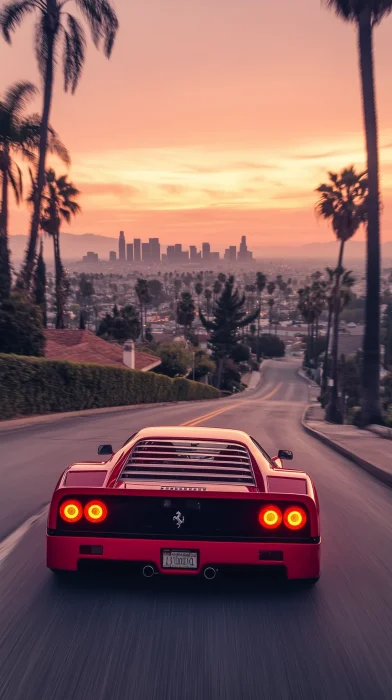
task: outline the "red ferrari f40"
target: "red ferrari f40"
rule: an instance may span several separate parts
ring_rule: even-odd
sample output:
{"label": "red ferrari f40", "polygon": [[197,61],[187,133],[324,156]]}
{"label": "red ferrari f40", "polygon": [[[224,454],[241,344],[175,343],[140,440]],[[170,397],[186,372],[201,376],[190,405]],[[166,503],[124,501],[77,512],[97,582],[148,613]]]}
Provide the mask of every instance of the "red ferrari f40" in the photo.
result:
{"label": "red ferrari f40", "polygon": [[225,567],[281,567],[290,580],[306,579],[310,584],[316,582],[320,574],[320,529],[318,496],[312,480],[305,472],[283,468],[284,460],[292,459],[292,453],[282,449],[273,460],[254,439],[242,431],[216,428],[154,427],[139,430],[115,454],[110,445],[100,445],[98,455],[107,455],[107,461],[74,464],[65,470],[56,487],[50,504],[47,532],[47,566],[55,572],[76,571],[83,560],[98,560],[106,562],[133,562],[147,577],[156,574],[203,575],[213,579],[218,570]]}

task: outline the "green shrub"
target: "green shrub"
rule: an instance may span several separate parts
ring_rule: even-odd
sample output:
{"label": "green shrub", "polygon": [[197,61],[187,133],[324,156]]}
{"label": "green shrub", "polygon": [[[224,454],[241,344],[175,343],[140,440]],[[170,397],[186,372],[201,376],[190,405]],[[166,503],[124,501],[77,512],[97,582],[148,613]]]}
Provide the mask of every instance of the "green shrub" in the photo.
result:
{"label": "green shrub", "polygon": [[171,379],[165,376],[117,367],[60,361],[52,361],[44,359],[0,354],[0,418],[5,419],[17,416],[69,411],[144,403],[150,403],[219,398],[219,392],[211,387],[181,378]]}

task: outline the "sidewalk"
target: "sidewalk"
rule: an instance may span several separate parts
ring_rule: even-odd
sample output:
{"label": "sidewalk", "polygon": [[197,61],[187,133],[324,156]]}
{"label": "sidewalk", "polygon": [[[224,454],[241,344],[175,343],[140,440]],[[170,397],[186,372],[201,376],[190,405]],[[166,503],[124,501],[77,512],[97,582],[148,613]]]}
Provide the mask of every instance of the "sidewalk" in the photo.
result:
{"label": "sidewalk", "polygon": [[309,405],[305,411],[302,422],[305,431],[352,461],[388,486],[392,487],[392,444],[388,439],[368,430],[362,430],[350,425],[337,425],[324,422],[324,412],[320,405]]}

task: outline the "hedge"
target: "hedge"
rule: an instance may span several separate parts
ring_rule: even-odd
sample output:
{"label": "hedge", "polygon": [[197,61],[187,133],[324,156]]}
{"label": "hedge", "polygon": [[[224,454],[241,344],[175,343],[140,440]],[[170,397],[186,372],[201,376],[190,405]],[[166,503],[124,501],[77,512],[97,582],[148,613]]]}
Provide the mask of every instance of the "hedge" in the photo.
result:
{"label": "hedge", "polygon": [[152,373],[101,365],[47,360],[43,358],[23,357],[15,355],[0,354],[0,419],[7,419],[17,416],[63,412],[123,405],[218,398],[220,394],[217,390],[209,386],[181,378],[171,379],[165,376]]}

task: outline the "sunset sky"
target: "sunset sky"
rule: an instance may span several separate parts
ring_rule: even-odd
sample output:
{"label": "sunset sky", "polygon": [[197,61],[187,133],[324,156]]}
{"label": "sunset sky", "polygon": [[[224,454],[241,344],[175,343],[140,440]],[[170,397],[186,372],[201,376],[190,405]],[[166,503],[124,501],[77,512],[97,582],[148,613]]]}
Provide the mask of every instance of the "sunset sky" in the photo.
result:
{"label": "sunset sky", "polygon": [[[120,229],[126,230],[126,237],[159,235],[162,243],[200,243],[207,238],[221,249],[245,233],[253,250],[272,245],[293,245],[334,238],[326,225],[314,219],[315,187],[326,178],[325,172],[349,165],[364,166],[362,119],[355,30],[325,10],[317,0],[145,0],[115,0],[121,29],[110,62],[89,43],[85,70],[75,96],[62,92],[62,76],[58,68],[51,122],[73,155],[70,177],[82,193],[83,214],[64,230],[117,236]],[[381,148],[383,213],[382,228],[383,240],[392,240],[392,19],[387,19],[376,32],[376,69]],[[16,80],[27,79],[39,84],[33,47],[33,22],[27,18],[16,34],[11,48],[0,40],[1,91]],[[10,234],[27,232],[28,212],[24,207],[11,209]],[[39,99],[29,110],[41,109]],[[58,172],[65,169],[56,162]]]}

